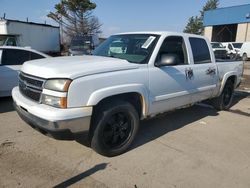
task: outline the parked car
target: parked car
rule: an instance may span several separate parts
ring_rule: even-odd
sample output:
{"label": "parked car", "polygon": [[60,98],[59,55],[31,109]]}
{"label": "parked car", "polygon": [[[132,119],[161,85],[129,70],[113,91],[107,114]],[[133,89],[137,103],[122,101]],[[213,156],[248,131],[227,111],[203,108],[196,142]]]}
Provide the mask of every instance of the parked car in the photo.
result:
{"label": "parked car", "polygon": [[1,47],[0,48],[0,97],[9,96],[11,96],[11,91],[14,87],[18,85],[18,74],[22,64],[26,61],[44,58],[50,56],[47,55],[31,49],[30,48],[12,47],[3,46]]}
{"label": "parked car", "polygon": [[245,61],[249,59],[250,57],[250,42],[244,42],[241,48],[240,53],[240,58],[241,56],[244,61]]}
{"label": "parked car", "polygon": [[227,50],[227,54],[229,58],[230,56],[230,59],[234,59],[235,58],[239,55],[241,47],[243,43],[235,42],[223,42],[222,44],[225,48]]}
{"label": "parked car", "polygon": [[82,35],[84,36],[79,35],[81,36],[74,36],[71,41],[69,49],[69,54],[70,56],[81,55],[87,55],[91,54],[94,49],[99,45],[99,39],[97,35]]}
{"label": "parked car", "polygon": [[243,68],[243,61],[234,61],[216,62],[209,40],[201,36],[171,32],[136,32],[113,35],[104,42],[94,51],[92,56],[59,57],[27,62],[23,65],[19,79],[19,87],[15,87],[12,91],[13,100],[17,111],[22,119],[43,133],[52,135],[56,138],[64,139],[68,136],[81,135],[88,139],[93,149],[104,156],[114,156],[125,152],[134,140],[139,127],[139,120],[148,118],[159,114],[188,106],[200,101],[210,99],[217,110],[228,110],[232,104],[234,89],[240,84]]}
{"label": "parked car", "polygon": [[216,59],[227,59],[228,57],[228,52],[222,44],[223,43],[217,42],[211,42],[212,50],[213,48],[214,54]]}

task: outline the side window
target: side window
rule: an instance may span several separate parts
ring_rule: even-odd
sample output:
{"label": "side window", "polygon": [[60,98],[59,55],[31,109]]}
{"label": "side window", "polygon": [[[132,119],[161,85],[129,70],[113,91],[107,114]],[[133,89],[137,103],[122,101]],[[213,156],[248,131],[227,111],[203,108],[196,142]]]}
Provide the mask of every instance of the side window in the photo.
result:
{"label": "side window", "polygon": [[176,56],[177,60],[177,65],[183,65],[188,64],[187,52],[184,40],[182,37],[178,36],[168,36],[164,41],[161,47],[157,57],[157,61],[160,61],[160,59],[163,54],[172,55]]}
{"label": "side window", "polygon": [[228,48],[231,50],[233,50],[233,48],[231,44],[228,44]]}
{"label": "side window", "polygon": [[0,65],[2,65],[2,60],[1,62],[2,56],[2,49],[0,49]]}
{"label": "side window", "polygon": [[194,63],[194,64],[198,64],[211,63],[210,51],[209,50],[207,43],[204,39],[199,38],[195,38],[191,37],[192,38],[189,38],[190,43],[193,55]]}
{"label": "side window", "polygon": [[10,37],[9,39],[8,37],[8,40],[6,44],[8,46],[17,46],[16,43],[16,39],[14,37]]}
{"label": "side window", "polygon": [[30,55],[29,51],[20,50],[16,49],[5,49],[3,50],[2,59],[2,65],[21,65],[26,61],[30,60]]}
{"label": "side window", "polygon": [[31,58],[30,59],[32,60],[45,58],[45,57],[39,54],[33,52],[29,52],[31,53]]}

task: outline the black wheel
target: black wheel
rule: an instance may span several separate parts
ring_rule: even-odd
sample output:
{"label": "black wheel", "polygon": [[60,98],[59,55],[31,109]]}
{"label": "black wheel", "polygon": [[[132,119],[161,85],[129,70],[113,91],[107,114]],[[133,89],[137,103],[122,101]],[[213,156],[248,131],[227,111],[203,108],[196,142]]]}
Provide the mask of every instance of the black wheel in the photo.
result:
{"label": "black wheel", "polygon": [[245,52],[242,56],[242,60],[245,61],[249,60],[248,59],[247,54]]}
{"label": "black wheel", "polygon": [[223,90],[220,96],[215,98],[211,100],[213,106],[218,110],[227,110],[231,107],[233,99],[234,90],[234,86],[233,82],[229,81],[227,81],[226,85],[225,85]]}
{"label": "black wheel", "polygon": [[229,55],[230,59],[234,59],[236,56],[236,55],[232,53]]}
{"label": "black wheel", "polygon": [[94,129],[93,130],[93,135],[91,143],[91,147],[98,153],[102,155],[110,157],[118,155],[124,153],[128,148],[131,144],[134,139],[138,129],[139,125],[139,118],[138,113],[134,107],[134,106],[127,102],[123,101],[116,101],[108,103],[104,103],[96,112],[95,120],[93,122]]}

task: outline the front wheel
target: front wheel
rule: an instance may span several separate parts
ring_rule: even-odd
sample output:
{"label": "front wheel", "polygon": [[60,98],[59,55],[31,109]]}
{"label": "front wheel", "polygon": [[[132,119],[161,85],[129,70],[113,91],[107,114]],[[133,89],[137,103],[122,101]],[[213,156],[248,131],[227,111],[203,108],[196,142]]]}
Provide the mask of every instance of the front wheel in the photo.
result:
{"label": "front wheel", "polygon": [[103,104],[96,112],[96,114],[93,126],[95,127],[93,131],[93,135],[91,143],[91,147],[98,153],[102,155],[110,157],[118,155],[124,153],[128,148],[131,144],[135,137],[139,126],[139,118],[138,113],[134,107],[134,106],[127,102],[123,101],[115,101],[109,103]]}
{"label": "front wheel", "polygon": [[236,55],[232,53],[229,55],[230,60],[231,59],[235,59]]}
{"label": "front wheel", "polygon": [[226,83],[222,92],[221,95],[211,100],[212,105],[218,110],[228,110],[232,105],[234,90],[234,86],[233,82],[229,81],[226,82],[228,83]]}

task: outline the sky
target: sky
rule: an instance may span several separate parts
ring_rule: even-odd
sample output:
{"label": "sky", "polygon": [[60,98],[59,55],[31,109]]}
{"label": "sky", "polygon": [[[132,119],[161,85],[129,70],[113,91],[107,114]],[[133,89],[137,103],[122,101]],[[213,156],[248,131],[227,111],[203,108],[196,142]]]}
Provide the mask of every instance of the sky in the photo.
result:
{"label": "sky", "polygon": [[[199,12],[208,0],[185,0],[187,1],[179,0],[107,0],[92,0],[97,6],[93,13],[93,15],[97,16],[102,25],[101,29],[102,31],[101,37],[107,37],[114,33],[133,31],[154,31],[158,30],[163,31],[175,31],[182,32],[190,16],[199,15]],[[60,0],[0,0],[0,17],[3,17],[4,13],[6,13],[6,19],[15,19],[24,21],[28,18],[29,21],[42,23],[46,23],[54,25],[58,25],[46,16],[50,11],[54,11],[54,7],[56,3],[60,2]],[[219,8],[224,7],[246,4],[248,4],[250,0],[220,0]]]}

